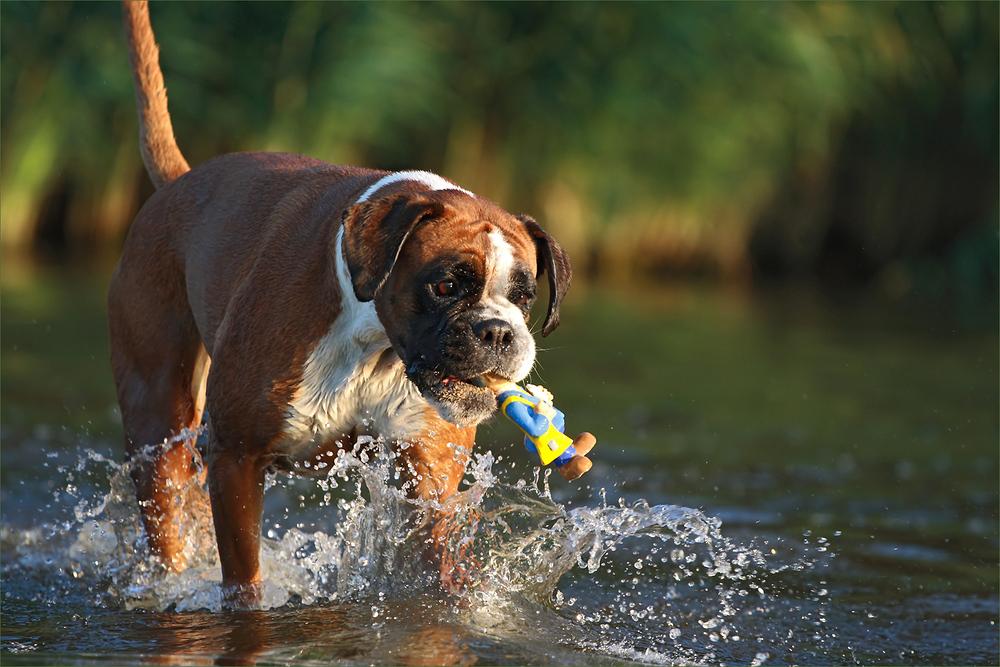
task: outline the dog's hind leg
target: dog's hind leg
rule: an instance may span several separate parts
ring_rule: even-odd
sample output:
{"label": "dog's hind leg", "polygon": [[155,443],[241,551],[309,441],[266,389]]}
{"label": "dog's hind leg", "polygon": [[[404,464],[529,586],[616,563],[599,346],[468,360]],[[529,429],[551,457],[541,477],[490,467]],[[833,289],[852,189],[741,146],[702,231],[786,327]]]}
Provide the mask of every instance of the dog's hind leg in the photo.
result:
{"label": "dog's hind leg", "polygon": [[203,476],[201,458],[195,446],[204,407],[206,377],[211,363],[187,304],[182,282],[176,277],[147,269],[155,264],[122,261],[109,289],[109,328],[112,366],[126,439],[126,452],[150,549],[170,570],[179,571],[185,567],[185,532],[200,520],[209,523],[207,496],[198,483]]}

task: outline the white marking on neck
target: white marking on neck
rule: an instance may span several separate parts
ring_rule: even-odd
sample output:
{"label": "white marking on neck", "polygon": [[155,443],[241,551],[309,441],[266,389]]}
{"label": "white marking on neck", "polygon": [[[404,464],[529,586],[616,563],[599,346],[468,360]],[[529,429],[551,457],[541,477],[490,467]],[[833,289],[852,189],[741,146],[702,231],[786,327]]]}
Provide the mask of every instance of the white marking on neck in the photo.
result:
{"label": "white marking on neck", "polygon": [[[317,343],[304,365],[302,382],[289,406],[282,452],[294,458],[304,458],[329,439],[344,436],[355,428],[361,433],[392,438],[408,438],[423,431],[424,416],[429,405],[416,387],[406,377],[402,362],[393,353],[391,363],[377,363],[391,346],[373,302],[360,302],[355,295],[343,250],[344,229],[338,230],[334,252],[335,269],[341,293],[341,312],[328,331]],[[356,202],[364,202],[380,189],[393,183],[409,180],[423,183],[431,190],[456,190],[471,193],[430,172],[408,171],[387,175],[368,188]]]}

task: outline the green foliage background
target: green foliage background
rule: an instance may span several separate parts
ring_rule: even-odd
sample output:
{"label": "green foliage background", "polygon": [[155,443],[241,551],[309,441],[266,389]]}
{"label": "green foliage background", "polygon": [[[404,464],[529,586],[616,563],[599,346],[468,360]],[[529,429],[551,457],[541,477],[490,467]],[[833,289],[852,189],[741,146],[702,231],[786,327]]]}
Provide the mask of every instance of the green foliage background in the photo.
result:
{"label": "green foliage background", "polygon": [[[829,283],[872,282],[902,289],[930,270],[995,294],[997,257],[998,105],[998,4],[994,2],[764,3],[253,2],[155,2],[151,10],[179,144],[192,165],[227,150],[274,150],[303,153],[336,163],[435,170],[513,210],[530,212],[561,240],[584,271],[593,274],[708,274],[737,279],[817,275]],[[117,3],[3,2],[0,6],[0,205],[0,239],[7,250],[42,246],[67,251],[117,245],[150,187],[142,170],[127,55]]]}

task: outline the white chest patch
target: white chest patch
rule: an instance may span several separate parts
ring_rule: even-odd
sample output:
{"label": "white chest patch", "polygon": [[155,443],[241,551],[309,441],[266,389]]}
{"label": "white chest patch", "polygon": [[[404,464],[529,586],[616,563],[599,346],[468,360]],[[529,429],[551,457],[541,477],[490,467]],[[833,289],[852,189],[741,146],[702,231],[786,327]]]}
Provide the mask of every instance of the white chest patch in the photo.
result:
{"label": "white chest patch", "polygon": [[309,456],[315,447],[333,438],[338,438],[356,428],[362,433],[385,437],[406,438],[422,430],[427,403],[415,386],[406,377],[402,363],[392,350],[372,302],[361,303],[356,299],[342,255],[342,229],[337,238],[337,271],[342,293],[342,312],[305,362],[302,382],[290,405],[282,447],[283,453],[294,458]]}
{"label": "white chest patch", "polygon": [[[279,446],[282,453],[295,459],[308,457],[317,446],[357,429],[360,433],[403,439],[421,433],[429,405],[417,389],[406,377],[402,362],[394,353],[372,302],[359,302],[355,296],[351,279],[343,255],[343,228],[338,233],[335,249],[336,271],[341,292],[341,313],[311,353],[304,366],[302,381],[289,407],[284,436]],[[398,172],[384,177],[368,188],[357,203],[365,201],[381,188],[396,182],[408,180],[424,183],[431,190],[455,189],[467,192],[437,175],[427,172]]]}

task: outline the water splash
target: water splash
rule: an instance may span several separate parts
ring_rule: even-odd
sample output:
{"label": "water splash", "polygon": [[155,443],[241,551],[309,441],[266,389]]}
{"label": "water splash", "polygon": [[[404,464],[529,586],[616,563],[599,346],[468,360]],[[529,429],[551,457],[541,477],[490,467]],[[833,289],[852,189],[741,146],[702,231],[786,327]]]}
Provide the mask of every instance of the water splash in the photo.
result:
{"label": "water splash", "polygon": [[[809,568],[807,558],[774,565],[758,548],[735,543],[721,532],[721,521],[694,509],[673,505],[650,505],[643,501],[568,508],[553,500],[545,472],[509,485],[495,477],[491,452],[474,456],[468,471],[466,489],[444,503],[409,501],[399,486],[392,454],[377,441],[367,440],[358,449],[342,454],[317,479],[298,482],[269,477],[270,495],[283,493],[287,501],[306,484],[307,490],[298,495],[300,508],[326,518],[319,527],[301,522],[283,530],[266,526],[262,542],[263,606],[312,605],[332,601],[378,599],[437,589],[437,580],[424,571],[419,530],[430,512],[448,512],[452,523],[447,550],[463,552],[468,569],[454,608],[465,624],[490,635],[534,635],[551,642],[645,663],[711,663],[729,661],[760,664],[772,657],[774,634],[760,628],[764,614],[782,606],[770,591],[776,574]],[[87,449],[73,466],[64,467],[60,499],[72,508],[67,520],[51,526],[21,530],[3,527],[4,579],[10,581],[15,572],[35,579],[34,593],[55,600],[70,593],[99,607],[162,610],[220,609],[220,575],[210,518],[194,514],[184,532],[190,567],[181,574],[168,573],[149,556],[129,476],[129,467]],[[178,495],[195,506],[205,487],[194,483]],[[817,618],[803,616],[800,625],[817,624]]]}
{"label": "water splash", "polygon": [[[767,591],[779,574],[809,569],[813,563],[805,557],[774,565],[757,546],[737,544],[721,533],[721,521],[695,509],[673,505],[650,505],[643,501],[567,509],[553,500],[546,479],[536,477],[533,483],[502,484],[491,478],[491,486],[472,486],[477,501],[461,508],[463,531],[452,536],[452,549],[471,544],[470,558],[480,564],[465,596],[464,612],[467,622],[489,633],[507,637],[533,635],[555,643],[609,654],[626,660],[658,664],[701,664],[722,662],[763,663],[774,654],[762,649],[776,638],[773,631],[760,628],[758,620],[784,605]],[[807,611],[791,631],[787,622],[776,624],[789,633],[776,643],[787,643],[802,626],[810,630],[816,619]]]}

